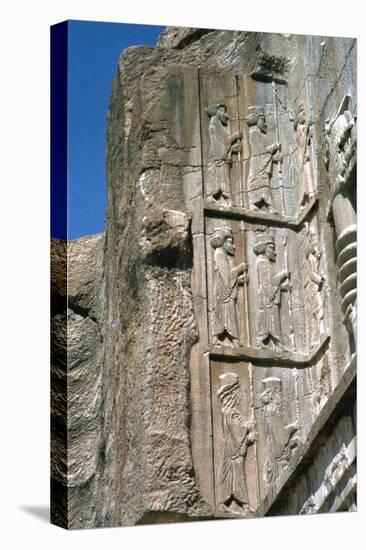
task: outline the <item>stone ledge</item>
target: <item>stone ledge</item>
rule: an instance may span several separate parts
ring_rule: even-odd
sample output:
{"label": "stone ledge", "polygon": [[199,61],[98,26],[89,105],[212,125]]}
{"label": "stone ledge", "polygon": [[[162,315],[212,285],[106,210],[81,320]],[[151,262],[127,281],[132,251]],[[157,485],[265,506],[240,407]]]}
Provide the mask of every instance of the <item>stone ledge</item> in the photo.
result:
{"label": "stone ledge", "polygon": [[231,358],[235,360],[241,360],[268,364],[269,363],[273,366],[278,365],[290,368],[297,367],[305,367],[313,364],[320,354],[324,353],[329,344],[330,336],[325,336],[317,348],[313,350],[308,354],[303,354],[290,352],[286,353],[276,352],[269,350],[258,349],[246,346],[242,346],[237,348],[233,348],[226,346],[209,346],[208,350],[210,357],[226,359]]}
{"label": "stone ledge", "polygon": [[267,224],[273,226],[288,227],[297,231],[307,219],[311,212],[318,202],[317,195],[312,200],[296,217],[283,215],[283,214],[272,214],[264,212],[251,210],[247,208],[239,206],[235,206],[229,207],[210,203],[206,201],[204,203],[204,210],[205,214],[240,219],[254,223]]}

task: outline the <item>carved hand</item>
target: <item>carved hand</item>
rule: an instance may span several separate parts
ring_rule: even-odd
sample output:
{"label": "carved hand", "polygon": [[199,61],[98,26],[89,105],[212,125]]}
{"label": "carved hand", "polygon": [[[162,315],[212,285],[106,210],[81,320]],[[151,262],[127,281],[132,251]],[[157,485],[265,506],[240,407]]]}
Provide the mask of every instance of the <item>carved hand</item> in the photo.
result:
{"label": "carved hand", "polygon": [[281,290],[283,291],[287,291],[291,292],[292,290],[292,285],[288,282],[283,282],[285,283],[281,283]]}
{"label": "carved hand", "polygon": [[239,285],[243,285],[248,283],[248,276],[245,274],[243,274],[238,277],[238,283]]}
{"label": "carved hand", "polygon": [[322,273],[319,278],[318,286],[319,290],[322,288],[323,284],[325,281],[325,277]]}
{"label": "carved hand", "polygon": [[281,143],[277,142],[275,142],[268,148],[270,148],[270,152],[273,154],[281,151]]}
{"label": "carved hand", "polygon": [[242,132],[237,131],[230,135],[229,141],[232,143],[233,143],[238,140],[241,140],[242,138]]}
{"label": "carved hand", "polygon": [[257,439],[258,435],[256,431],[252,431],[249,435],[248,439],[248,443],[251,444],[252,444],[257,441]]}
{"label": "carved hand", "polygon": [[289,432],[290,436],[292,435],[299,430],[300,426],[299,422],[297,419],[296,421],[288,425],[284,428]]}

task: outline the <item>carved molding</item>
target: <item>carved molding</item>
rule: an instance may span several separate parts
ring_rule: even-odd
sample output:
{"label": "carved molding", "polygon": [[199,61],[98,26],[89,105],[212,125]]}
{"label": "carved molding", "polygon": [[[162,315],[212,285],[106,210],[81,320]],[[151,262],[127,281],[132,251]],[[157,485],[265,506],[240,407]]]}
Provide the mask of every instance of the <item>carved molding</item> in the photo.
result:
{"label": "carved molding", "polygon": [[244,346],[237,348],[209,346],[208,351],[211,357],[219,358],[223,359],[228,358],[246,361],[250,361],[254,363],[267,364],[276,365],[289,368],[295,367],[306,367],[315,363],[326,351],[330,341],[330,336],[324,336],[318,347],[308,354],[290,353],[292,352],[284,353],[276,352],[272,350],[257,349],[252,347]]}
{"label": "carved molding", "polygon": [[286,216],[280,213],[275,214],[259,211],[254,211],[244,207],[237,206],[227,207],[220,205],[211,204],[206,201],[204,204],[204,209],[207,214],[216,214],[221,217],[242,219],[249,222],[267,224],[276,227],[289,227],[290,229],[299,230],[310,215],[318,203],[318,199],[315,195],[305,207],[296,217]]}

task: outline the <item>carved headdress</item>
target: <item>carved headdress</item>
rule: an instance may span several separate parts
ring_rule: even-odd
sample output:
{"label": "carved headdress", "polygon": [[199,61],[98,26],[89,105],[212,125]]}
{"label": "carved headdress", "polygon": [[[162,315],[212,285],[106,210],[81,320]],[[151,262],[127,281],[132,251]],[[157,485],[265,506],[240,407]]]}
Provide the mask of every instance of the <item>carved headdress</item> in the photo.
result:
{"label": "carved headdress", "polygon": [[282,391],[282,383],[280,378],[276,377],[268,377],[262,380],[262,382],[263,390],[261,396],[262,397],[269,393],[270,392],[274,389],[278,391]]}
{"label": "carved headdress", "polygon": [[251,106],[253,107],[249,107],[249,113],[245,120],[246,120],[247,124],[249,127],[254,126],[256,125],[260,116],[261,116],[265,117],[265,113],[263,108],[255,106]]}
{"label": "carved headdress", "polygon": [[[309,222],[305,222],[306,232],[305,254],[305,256],[307,259],[314,249],[314,242],[317,246],[317,233],[314,227],[311,226]],[[316,246],[318,257],[322,256],[320,255],[322,254],[318,252],[318,247]]]}
{"label": "carved headdress", "polygon": [[281,398],[282,394],[282,383],[280,378],[276,377],[268,377],[264,379],[263,378],[262,383],[263,389],[260,397],[262,401],[265,406],[271,403],[274,411],[283,415]]}
{"label": "carved headdress", "polygon": [[224,402],[226,401],[227,397],[231,395],[233,391],[239,388],[239,378],[237,374],[233,373],[224,373],[219,376],[220,381],[222,384],[217,392],[217,396]]}
{"label": "carved headdress", "polygon": [[255,243],[253,249],[254,253],[258,255],[263,254],[268,244],[275,244],[274,235],[269,233],[262,233],[258,235],[257,235],[255,239]]}
{"label": "carved headdress", "polygon": [[299,124],[301,119],[303,119],[306,115],[306,111],[304,102],[301,101],[297,106],[296,112],[292,109],[290,109],[289,113],[289,117],[293,124],[295,130],[296,130]]}
{"label": "carved headdress", "polygon": [[226,226],[224,226],[216,228],[213,236],[210,241],[211,246],[215,249],[221,247],[224,243],[227,238],[233,238],[233,233],[230,227]]}
{"label": "carved headdress", "polygon": [[224,107],[225,108],[225,112],[227,112],[227,105],[223,103],[217,103],[219,104],[214,104],[209,106],[205,109],[206,113],[208,116],[210,118],[215,115],[216,115],[217,111],[220,107]]}
{"label": "carved headdress", "polygon": [[224,414],[235,415],[234,421],[245,427],[245,418],[240,413],[238,409],[241,401],[241,394],[239,378],[237,374],[233,373],[224,373],[219,376],[219,379],[222,384],[217,392],[217,396],[220,400],[222,404],[222,413]]}

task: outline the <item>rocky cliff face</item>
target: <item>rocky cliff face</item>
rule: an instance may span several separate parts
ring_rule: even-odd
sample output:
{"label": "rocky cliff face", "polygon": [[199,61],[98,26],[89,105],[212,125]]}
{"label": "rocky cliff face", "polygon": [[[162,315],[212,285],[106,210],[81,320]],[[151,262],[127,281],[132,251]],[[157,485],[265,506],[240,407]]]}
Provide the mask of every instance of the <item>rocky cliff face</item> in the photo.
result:
{"label": "rocky cliff face", "polygon": [[[234,515],[232,504],[240,507],[240,500],[219,504],[220,412],[216,405],[219,373],[237,375],[250,402],[255,429],[265,430],[265,415],[258,400],[265,380],[280,379],[288,403],[294,396],[294,409],[286,408],[301,426],[302,439],[283,479],[268,489],[258,462],[258,452],[266,453],[266,440],[258,438],[249,448],[245,464],[250,499],[241,515],[266,514],[287,480],[315,439],[319,430],[312,431],[314,421],[338,384],[350,359],[350,341],[343,325],[333,252],[335,235],[325,216],[330,193],[326,170],[322,165],[324,126],[345,93],[355,96],[354,40],[227,31],[171,28],[161,35],[156,48],[138,47],[124,50],[113,86],[107,124],[108,209],[105,234],[68,243],[53,242],[53,335],[52,394],[54,522],[73,528],[174,521]],[[212,348],[210,317],[213,299],[206,264],[210,239],[222,213],[205,204],[204,181],[207,165],[207,108],[210,102],[224,101],[237,110],[238,131],[244,132],[248,97],[263,106],[273,99],[272,81],[283,87],[278,100],[295,107],[304,89],[312,110],[314,135],[312,161],[318,184],[316,200],[301,212],[295,195],[286,190],[287,210],[281,219],[263,215],[251,221],[252,214],[233,208],[228,218],[236,240],[242,228],[230,219],[244,217],[247,243],[236,247],[248,262],[250,243],[264,226],[281,227],[291,255],[306,232],[305,222],[317,224],[319,241],[324,247],[324,267],[328,279],[327,330],[331,339],[319,341],[319,351],[308,350],[306,339],[301,340],[301,327],[305,327],[303,304],[294,309],[298,330],[295,341],[301,357],[252,352],[249,333],[246,351],[226,359]],[[287,114],[282,142],[293,141],[293,128]],[[298,513],[299,501],[285,513]],[[255,325],[255,306],[247,319]],[[57,267],[67,265],[67,302],[65,271]],[[249,161],[242,150],[239,163]],[[301,363],[299,374],[289,368]],[[352,421],[345,430],[352,435]],[[353,376],[348,376],[345,392]]]}

